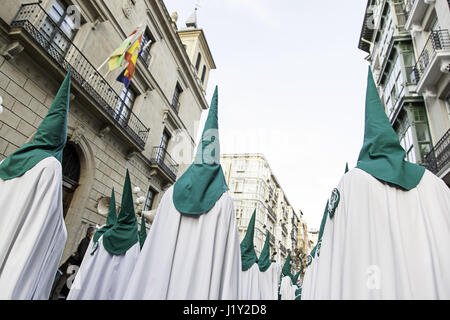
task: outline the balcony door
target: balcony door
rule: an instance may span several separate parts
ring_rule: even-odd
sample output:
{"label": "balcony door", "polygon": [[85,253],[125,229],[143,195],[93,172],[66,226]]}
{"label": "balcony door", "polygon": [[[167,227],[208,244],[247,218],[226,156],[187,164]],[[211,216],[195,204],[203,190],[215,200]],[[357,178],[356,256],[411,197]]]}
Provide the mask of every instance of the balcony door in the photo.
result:
{"label": "balcony door", "polygon": [[55,0],[52,5],[44,22],[40,29],[43,35],[45,36],[47,44],[45,46],[48,50],[55,49],[61,55],[65,55],[73,38],[74,38],[76,31],[75,24],[67,13],[68,6],[63,2],[59,0]]}
{"label": "balcony door", "polygon": [[123,126],[121,127],[126,127],[128,123],[134,103],[136,96],[136,94],[134,90],[130,87],[126,88],[125,86],[120,94],[120,98],[117,103],[115,110],[115,117],[118,122]]}
{"label": "balcony door", "polygon": [[167,149],[170,138],[170,134],[165,130],[164,131],[161,140],[161,142],[158,150],[157,159],[156,157],[157,162],[163,163],[167,152]]}

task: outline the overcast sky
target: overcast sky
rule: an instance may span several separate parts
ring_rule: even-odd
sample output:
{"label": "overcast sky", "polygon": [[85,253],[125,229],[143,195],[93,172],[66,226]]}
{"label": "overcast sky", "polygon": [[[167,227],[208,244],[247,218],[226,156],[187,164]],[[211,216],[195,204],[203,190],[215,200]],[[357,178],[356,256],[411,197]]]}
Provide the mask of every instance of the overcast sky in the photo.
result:
{"label": "overcast sky", "polygon": [[[357,48],[365,9],[366,1],[356,0],[337,1],[333,0],[312,1],[300,0],[201,0],[198,12],[198,27],[203,28],[217,67],[210,75],[206,97],[210,101],[215,85],[219,85],[219,121],[221,153],[263,153],[294,209],[301,209],[309,228],[319,228],[325,204],[333,188],[337,186],[344,172],[346,161],[351,169],[355,166],[363,140],[364,120],[364,107],[368,65],[364,59],[367,54]],[[178,28],[184,27],[198,0],[164,0],[169,13],[178,12]],[[207,112],[203,112],[200,128],[201,133]]]}

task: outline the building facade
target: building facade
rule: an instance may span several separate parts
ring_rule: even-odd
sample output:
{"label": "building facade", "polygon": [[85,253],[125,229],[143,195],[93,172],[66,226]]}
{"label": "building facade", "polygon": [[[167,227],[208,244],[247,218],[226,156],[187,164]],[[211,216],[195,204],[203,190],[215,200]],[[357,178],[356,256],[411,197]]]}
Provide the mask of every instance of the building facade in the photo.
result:
{"label": "building facade", "polygon": [[300,266],[298,257],[300,253],[298,243],[298,238],[300,218],[288,200],[285,193],[271,169],[265,157],[261,154],[223,154],[221,158],[221,164],[224,171],[226,181],[230,189],[230,194],[234,202],[239,231],[240,241],[245,236],[252,213],[256,209],[255,233],[254,240],[256,253],[259,257],[268,231],[270,235],[271,256],[274,260],[283,264],[289,252],[291,252],[291,259],[294,270],[298,270]]}
{"label": "building facade", "polygon": [[429,1],[419,0],[368,0],[358,47],[369,54],[366,59],[370,62],[376,84],[387,115],[405,151],[407,160],[424,166],[450,184],[449,168],[450,164],[450,148],[449,144],[450,112],[449,98],[450,90],[450,69],[449,65],[450,43],[448,33],[450,18],[448,1],[444,0]]}
{"label": "building facade", "polygon": [[[118,208],[119,207],[126,170],[129,170],[135,197],[137,213],[148,212],[156,208],[163,194],[187,168],[191,161],[201,113],[208,108],[205,94],[208,73],[216,67],[203,33],[194,20],[182,30],[196,30],[186,41],[183,32],[176,27],[176,15],[170,16],[162,0],[132,0],[86,1],[44,0],[39,3],[25,4],[29,1],[3,0],[0,15],[0,95],[3,100],[3,112],[0,116],[0,161],[32,138],[42,120],[45,116],[68,69],[72,67],[72,81],[68,128],[68,140],[63,157],[63,206],[68,235],[63,261],[75,251],[89,224],[100,225],[105,223],[111,190],[114,186]],[[107,66],[99,68],[109,56],[139,24],[145,29],[142,40],[143,51],[137,61],[135,73],[128,89],[115,79],[126,66],[108,72]],[[178,161],[177,154],[173,154],[180,131],[188,148],[184,152],[185,161]],[[192,59],[199,51],[203,56],[198,62]]]}

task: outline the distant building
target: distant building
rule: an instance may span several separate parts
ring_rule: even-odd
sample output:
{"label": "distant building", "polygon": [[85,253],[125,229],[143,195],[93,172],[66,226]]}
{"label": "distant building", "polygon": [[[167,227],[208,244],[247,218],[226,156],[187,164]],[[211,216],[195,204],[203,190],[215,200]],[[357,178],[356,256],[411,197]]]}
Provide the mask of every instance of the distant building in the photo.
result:
{"label": "distant building", "polygon": [[230,192],[234,202],[238,223],[240,240],[242,240],[244,236],[253,211],[257,210],[255,229],[255,250],[259,256],[265,240],[267,231],[270,235],[271,253],[277,262],[283,263],[290,251],[293,258],[294,268],[298,269],[294,250],[298,248],[298,237],[300,217],[288,200],[283,190],[271,169],[265,157],[261,154],[223,154],[221,158],[221,163]]}
{"label": "distant building", "polygon": [[314,229],[312,229],[308,231],[308,246],[309,252],[311,252],[318,242],[319,231]]}

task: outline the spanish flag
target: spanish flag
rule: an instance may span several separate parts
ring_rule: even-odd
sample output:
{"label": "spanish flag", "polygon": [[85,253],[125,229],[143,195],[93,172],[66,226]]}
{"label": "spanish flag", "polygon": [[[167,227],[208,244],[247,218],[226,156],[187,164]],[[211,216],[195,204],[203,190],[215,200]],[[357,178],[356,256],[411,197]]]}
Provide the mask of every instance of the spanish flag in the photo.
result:
{"label": "spanish flag", "polygon": [[136,33],[138,29],[135,29],[121,44],[110,56],[108,59],[109,72],[121,66],[122,63],[126,53],[127,48],[129,47],[133,39],[136,35]]}
{"label": "spanish flag", "polygon": [[129,62],[125,70],[118,76],[117,81],[124,83],[127,89],[130,83],[130,82],[135,70],[137,59],[139,55],[140,51],[140,47],[142,39],[142,34],[128,50],[125,54],[125,55],[124,59]]}

